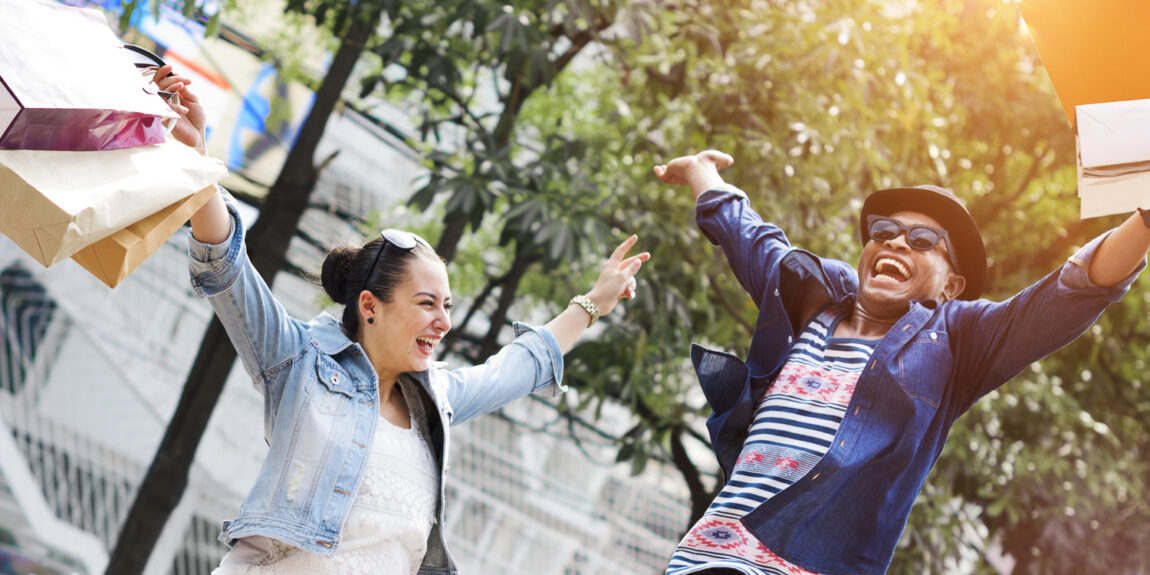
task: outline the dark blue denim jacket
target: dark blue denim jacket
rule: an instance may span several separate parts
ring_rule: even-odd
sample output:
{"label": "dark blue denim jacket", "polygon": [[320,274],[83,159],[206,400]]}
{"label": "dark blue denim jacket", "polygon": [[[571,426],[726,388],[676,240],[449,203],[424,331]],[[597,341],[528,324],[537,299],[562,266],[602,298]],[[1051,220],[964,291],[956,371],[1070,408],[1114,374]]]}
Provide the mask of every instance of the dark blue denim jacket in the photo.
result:
{"label": "dark blue denim jacket", "polygon": [[[1105,288],[1090,283],[1086,269],[1103,236],[1086,245],[1057,270],[1005,301],[917,301],[878,343],[856,389],[829,451],[806,476],[746,515],[742,522],[768,549],[798,565],[825,575],[885,573],[918,492],[942,449],[951,425],[979,398],[1004,383],[1033,362],[1066,345],[1085,331],[1109,304],[1120,299],[1146,263],[1117,286]],[[723,250],[739,282],[758,304],[759,312],[747,361],[693,344],[691,358],[712,413],[706,424],[724,476],[729,478],[753,417],[755,403],[784,364],[798,331],[809,318],[797,316],[804,300],[851,310],[858,287],[857,271],[845,262],[826,259],[792,248],[782,230],[756,215],[742,192],[729,186],[699,196],[696,221],[709,240]]]}

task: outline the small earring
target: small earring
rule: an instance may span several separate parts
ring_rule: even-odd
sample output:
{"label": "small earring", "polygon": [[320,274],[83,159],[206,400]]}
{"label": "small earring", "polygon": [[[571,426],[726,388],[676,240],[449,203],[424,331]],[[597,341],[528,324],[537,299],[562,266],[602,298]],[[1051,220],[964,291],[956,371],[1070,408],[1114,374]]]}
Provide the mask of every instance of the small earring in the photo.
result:
{"label": "small earring", "polygon": [[368,317],[367,319],[367,323],[369,324],[373,324],[374,322],[374,318],[372,317]]}

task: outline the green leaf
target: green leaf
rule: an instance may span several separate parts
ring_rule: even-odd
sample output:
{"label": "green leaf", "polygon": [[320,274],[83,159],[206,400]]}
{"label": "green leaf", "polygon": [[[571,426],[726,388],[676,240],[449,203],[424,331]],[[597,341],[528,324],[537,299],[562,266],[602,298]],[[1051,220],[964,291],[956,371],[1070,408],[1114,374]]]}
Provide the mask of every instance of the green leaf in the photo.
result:
{"label": "green leaf", "polygon": [[122,0],[122,7],[119,19],[119,28],[122,32],[128,30],[130,26],[132,17],[137,8],[138,0]]}
{"label": "green leaf", "polygon": [[218,34],[220,27],[223,10],[223,6],[219,6],[216,11],[209,19],[205,28],[205,38],[213,38]]}
{"label": "green leaf", "polygon": [[429,182],[414,193],[408,201],[408,205],[417,207],[421,211],[425,211],[429,208],[437,194],[443,191],[442,187],[442,181],[436,178],[431,178]]}
{"label": "green leaf", "polygon": [[615,461],[617,463],[628,461],[635,455],[635,445],[632,443],[626,443],[618,450]]}
{"label": "green leaf", "polygon": [[641,450],[637,450],[632,461],[631,471],[631,475],[634,476],[640,475],[646,467],[648,459],[648,456],[646,452]]}

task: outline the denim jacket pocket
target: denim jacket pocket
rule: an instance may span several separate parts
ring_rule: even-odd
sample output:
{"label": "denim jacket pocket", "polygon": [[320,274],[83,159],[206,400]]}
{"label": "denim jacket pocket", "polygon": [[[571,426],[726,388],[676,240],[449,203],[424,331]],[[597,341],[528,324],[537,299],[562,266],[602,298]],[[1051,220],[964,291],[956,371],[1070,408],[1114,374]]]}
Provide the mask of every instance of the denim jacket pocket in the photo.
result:
{"label": "denim jacket pocket", "polygon": [[924,402],[933,408],[939,407],[953,364],[953,359],[947,333],[940,330],[924,330],[916,335],[914,339],[902,350],[898,357],[898,383],[907,395],[916,400]]}
{"label": "denim jacket pocket", "polygon": [[350,411],[355,389],[354,383],[348,373],[344,370],[330,357],[320,354],[316,366],[316,378],[321,385],[316,388],[312,400],[317,411],[329,415],[341,415]]}

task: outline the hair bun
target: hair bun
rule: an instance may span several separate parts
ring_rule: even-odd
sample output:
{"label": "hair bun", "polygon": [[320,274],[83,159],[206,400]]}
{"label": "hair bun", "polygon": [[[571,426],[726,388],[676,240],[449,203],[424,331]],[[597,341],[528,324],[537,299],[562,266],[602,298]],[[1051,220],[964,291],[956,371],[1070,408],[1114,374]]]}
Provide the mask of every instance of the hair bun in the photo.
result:
{"label": "hair bun", "polygon": [[353,263],[361,251],[360,247],[344,246],[335,248],[328,253],[321,268],[321,284],[328,296],[337,304],[346,305],[348,295],[348,281],[353,269]]}

